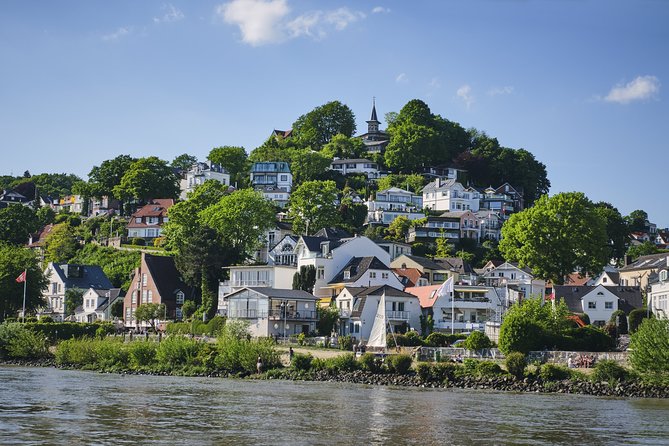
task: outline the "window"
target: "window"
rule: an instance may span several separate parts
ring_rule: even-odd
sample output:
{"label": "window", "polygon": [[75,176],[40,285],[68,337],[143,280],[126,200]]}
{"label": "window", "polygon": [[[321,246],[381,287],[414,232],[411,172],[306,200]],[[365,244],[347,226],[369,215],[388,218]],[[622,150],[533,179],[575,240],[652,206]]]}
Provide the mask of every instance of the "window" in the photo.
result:
{"label": "window", "polygon": [[141,217],[136,217],[135,220],[136,223],[141,223],[142,221]]}
{"label": "window", "polygon": [[317,279],[324,279],[324,268],[322,267],[318,267],[317,272]]}
{"label": "window", "polygon": [[149,290],[148,293],[147,301],[148,303],[152,303],[152,290]]}
{"label": "window", "polygon": [[596,302],[588,302],[588,309],[596,309]]}
{"label": "window", "polygon": [[288,180],[288,175],[280,175],[280,181],[285,182],[289,181]]}
{"label": "window", "polygon": [[147,303],[148,294],[147,290],[143,290],[142,293],[142,303]]}
{"label": "window", "polygon": [[382,279],[388,279],[389,275],[388,277],[388,273],[382,273]]}
{"label": "window", "polygon": [[126,308],[125,317],[126,321],[130,321],[131,319],[131,308],[127,307],[129,308]]}
{"label": "window", "polygon": [[613,303],[612,301],[610,302],[605,302],[605,309],[613,309]]}
{"label": "window", "polygon": [[371,280],[372,279],[375,279],[376,277],[376,272],[370,272],[369,276]]}
{"label": "window", "polygon": [[136,304],[137,302],[137,291],[133,291],[131,298],[131,304]]}
{"label": "window", "polygon": [[144,273],[142,275],[142,286],[146,286],[147,285],[148,277],[147,279],[147,275],[148,274]]}
{"label": "window", "polygon": [[350,271],[344,271],[343,277],[345,281],[346,280],[350,279]]}
{"label": "window", "polygon": [[176,304],[180,305],[184,303],[184,298],[185,296],[183,292],[182,291],[178,291],[176,295]]}
{"label": "window", "polygon": [[405,303],[403,302],[398,302],[397,307],[397,311],[405,311],[405,306],[404,308]]}

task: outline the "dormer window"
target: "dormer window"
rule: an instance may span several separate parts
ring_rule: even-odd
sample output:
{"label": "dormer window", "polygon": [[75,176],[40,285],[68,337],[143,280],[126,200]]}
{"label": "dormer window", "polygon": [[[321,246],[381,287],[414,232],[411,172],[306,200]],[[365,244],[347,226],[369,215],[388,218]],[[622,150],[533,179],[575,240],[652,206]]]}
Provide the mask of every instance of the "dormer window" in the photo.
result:
{"label": "dormer window", "polygon": [[346,280],[350,279],[350,271],[344,271],[344,280]]}
{"label": "dormer window", "polygon": [[182,291],[178,291],[176,294],[176,304],[180,305],[184,303],[184,298],[185,296],[183,292]]}
{"label": "dormer window", "polygon": [[667,281],[668,276],[669,274],[667,270],[662,270],[661,272],[660,270],[659,277],[660,281]]}

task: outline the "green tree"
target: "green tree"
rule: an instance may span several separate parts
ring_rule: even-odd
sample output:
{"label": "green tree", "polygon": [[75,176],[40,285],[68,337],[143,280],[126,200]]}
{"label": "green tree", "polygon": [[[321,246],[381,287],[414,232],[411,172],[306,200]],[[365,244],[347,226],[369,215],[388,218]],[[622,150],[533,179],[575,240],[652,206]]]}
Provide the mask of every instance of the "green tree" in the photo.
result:
{"label": "green tree", "polygon": [[126,201],[130,199],[145,201],[156,198],[175,198],[179,195],[178,178],[167,162],[154,156],[144,158],[140,158],[132,163],[121,179],[120,183],[113,188],[114,196],[121,200]]}
{"label": "green tree", "polygon": [[410,122],[403,122],[392,129],[390,142],[387,147],[385,153],[385,164],[390,169],[404,173],[418,172],[430,164],[430,153],[434,145],[437,144],[438,135],[434,129],[424,125],[420,125]]}
{"label": "green tree", "polygon": [[190,155],[186,153],[176,156],[171,163],[171,167],[180,171],[184,172],[190,170],[191,168],[198,160],[196,156]]}
{"label": "green tree", "polygon": [[322,154],[332,160],[333,158],[348,159],[355,159],[363,157],[366,151],[364,144],[360,138],[351,137],[341,134],[337,134],[325,145],[321,151]]}
{"label": "green tree", "polygon": [[627,253],[628,257],[633,261],[644,255],[649,255],[656,254],[661,252],[659,248],[651,241],[644,241],[643,243],[636,245],[632,245],[628,248]]}
{"label": "green tree", "polygon": [[117,299],[112,305],[110,311],[111,316],[114,318],[122,319],[123,317],[123,300],[121,299]]}
{"label": "green tree", "polygon": [[44,275],[37,258],[32,250],[0,242],[0,322],[8,317],[16,317],[22,308],[23,300],[24,283],[17,283],[16,279],[25,269],[27,279],[25,283],[26,289],[26,312],[31,313],[39,307],[43,306],[42,292],[47,288],[48,282]]}
{"label": "green tree", "polygon": [[187,320],[190,319],[195,312],[197,307],[194,301],[190,300],[186,300],[182,306],[182,315],[183,319]]}
{"label": "green tree", "polygon": [[585,274],[597,275],[609,259],[609,252],[606,231],[606,222],[593,205],[581,192],[559,193],[552,197],[542,196],[533,207],[512,215],[502,228],[502,239],[499,244],[499,248],[506,260],[518,262],[521,267],[530,267],[535,276],[550,280],[557,284],[562,284],[566,276],[575,271]]}
{"label": "green tree", "polygon": [[294,190],[291,195],[289,205],[289,214],[293,219],[293,230],[298,234],[309,234],[317,231],[325,227],[329,227],[336,226],[339,222],[339,215],[337,211],[336,202],[338,195],[338,191],[336,185],[333,181],[308,181],[303,183]]}
{"label": "green tree", "polygon": [[665,319],[650,318],[644,320],[636,331],[631,335],[630,354],[629,359],[632,366],[635,370],[651,379],[658,380],[669,378],[669,321]]}
{"label": "green tree", "polygon": [[339,319],[339,310],[335,307],[325,307],[317,305],[318,320],[317,325],[317,331],[320,336],[328,336],[332,333],[335,326]]}
{"label": "green tree", "polygon": [[5,242],[17,245],[22,245],[26,244],[31,233],[35,232],[39,227],[39,221],[35,211],[26,206],[17,204],[10,205],[0,210],[0,242]]}
{"label": "green tree", "polygon": [[76,181],[72,186],[72,193],[80,196],[83,202],[81,214],[87,216],[89,213],[89,203],[90,199],[93,195],[93,187],[88,183],[84,181]]}
{"label": "green tree", "polygon": [[609,257],[616,260],[617,264],[622,261],[626,253],[630,241],[629,232],[629,228],[626,221],[617,208],[606,202],[600,202],[595,204],[597,212],[603,217],[606,223],[606,230],[610,252]]}
{"label": "green tree", "polygon": [[464,250],[461,250],[456,252],[455,256],[462,259],[466,262],[468,263],[472,263],[473,262],[475,258],[475,254],[472,253]]}
{"label": "green tree", "polygon": [[290,163],[291,159],[291,150],[297,147],[296,141],[292,138],[285,138],[278,136],[270,136],[262,145],[254,149],[249,155],[248,160],[253,163],[257,162],[282,161]]}
{"label": "green tree", "polygon": [[260,194],[250,189],[243,189],[224,196],[215,204],[206,208],[199,213],[200,223],[216,230],[220,236],[222,243],[231,249],[239,252],[242,257],[249,257],[261,242],[265,231],[273,225],[275,220],[275,211],[273,205]]}
{"label": "green tree", "polygon": [[410,174],[406,175],[402,174],[390,174],[377,180],[378,188],[380,190],[385,190],[392,187],[396,187],[410,191],[416,194],[420,194],[425,184],[424,176],[417,174]]}
{"label": "green tree", "polygon": [[[73,174],[61,173],[43,173],[33,176],[20,178],[12,182],[11,187],[16,187],[25,183],[33,183],[36,188],[36,195],[47,196],[56,198],[65,196],[73,193],[72,186],[82,179]],[[30,198],[37,198],[31,196]]]}
{"label": "green tree", "polygon": [[309,293],[313,293],[313,291],[316,279],[316,268],[312,265],[303,266],[305,265],[301,266],[299,271],[294,274],[293,279],[292,288],[295,290],[301,290],[305,291]]}
{"label": "green tree", "polygon": [[101,246],[95,244],[89,243],[76,253],[74,257],[70,259],[70,263],[88,265],[99,265],[114,286],[128,291],[131,281],[131,274],[135,268],[140,267],[141,257],[140,251],[131,251],[119,250],[114,248]]}
{"label": "green tree", "polygon": [[649,312],[647,306],[642,308],[637,308],[631,311],[629,315],[629,333],[633,334],[643,322],[646,319],[653,318],[653,313]]}
{"label": "green tree", "polygon": [[211,162],[219,165],[225,169],[230,174],[231,184],[238,185],[235,187],[241,188],[248,183],[248,174],[250,166],[247,153],[244,147],[230,146],[220,146],[212,149],[207,157]]}
{"label": "green tree", "polygon": [[319,179],[325,173],[333,160],[322,153],[313,151],[310,149],[293,149],[289,151],[290,158],[289,165],[294,178],[294,186],[304,183],[306,181],[311,181]]}
{"label": "green tree", "polygon": [[79,246],[72,228],[69,223],[62,223],[54,226],[54,227],[47,237],[45,242],[46,246],[45,255],[45,260],[48,262],[62,263],[70,261],[75,255]]}
{"label": "green tree", "polygon": [[[441,237],[437,238],[435,243],[436,245],[435,257],[440,258],[445,258],[450,257],[454,249],[454,245],[449,243],[447,238],[442,235]],[[443,234],[443,228],[442,231]]]}
{"label": "green tree", "polygon": [[404,216],[398,216],[391,222],[386,230],[386,238],[390,240],[402,242],[406,240],[407,233],[411,226],[411,221],[408,217]]}
{"label": "green tree", "polygon": [[336,135],[341,134],[347,137],[352,137],[356,130],[355,117],[350,108],[338,101],[331,101],[314,109],[306,114],[301,116],[294,122],[292,127],[294,136],[302,147],[311,147],[319,151],[326,144]]}
{"label": "green tree", "polygon": [[634,210],[625,218],[628,224],[629,230],[631,232],[646,232],[646,223],[648,219],[648,215],[645,211],[641,210]]}
{"label": "green tree", "polygon": [[66,290],[65,295],[65,303],[64,301],[65,309],[65,316],[74,315],[76,308],[83,305],[83,297],[84,291],[80,289],[76,288],[71,288]]}
{"label": "green tree", "polygon": [[477,331],[473,331],[465,340],[464,345],[466,349],[475,351],[490,348],[492,347],[492,343],[490,339],[483,332]]}
{"label": "green tree", "polygon": [[351,199],[347,198],[348,199],[342,199],[338,209],[340,224],[341,227],[353,233],[357,233],[363,226],[368,213],[368,210],[366,205],[362,203],[353,203]]}
{"label": "green tree", "polygon": [[54,223],[56,214],[52,208],[48,206],[44,206],[39,208],[36,212],[37,219],[40,227],[43,227],[49,224]]}
{"label": "green tree", "polygon": [[164,304],[150,303],[145,303],[138,306],[135,312],[135,317],[138,322],[149,322],[151,329],[155,332],[157,332],[156,325],[156,320],[160,320],[165,314],[166,308]]}
{"label": "green tree", "polygon": [[[103,161],[100,166],[94,166],[89,174],[89,183],[92,188],[92,195],[96,197],[110,196],[114,196],[114,188],[120,184],[123,177],[135,160],[131,155],[120,155],[113,159]],[[124,211],[124,202],[121,198],[120,208],[122,214]]]}

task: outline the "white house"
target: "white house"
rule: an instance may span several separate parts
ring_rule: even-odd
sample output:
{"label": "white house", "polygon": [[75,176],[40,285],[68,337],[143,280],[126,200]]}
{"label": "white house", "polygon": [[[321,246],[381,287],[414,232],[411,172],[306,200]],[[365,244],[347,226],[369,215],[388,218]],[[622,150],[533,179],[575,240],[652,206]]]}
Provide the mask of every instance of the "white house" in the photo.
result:
{"label": "white house", "polygon": [[481,209],[475,213],[478,222],[479,236],[479,240],[482,241],[488,240],[497,241],[501,240],[501,229],[503,221],[499,213],[495,211],[483,209]]}
{"label": "white house", "polygon": [[330,169],[338,172],[344,175],[351,174],[362,174],[366,175],[368,179],[373,179],[380,178],[382,175],[376,163],[367,159],[334,159],[330,165]]}
{"label": "white house", "polygon": [[391,262],[395,259],[403,255],[412,255],[412,247],[410,244],[389,240],[374,240],[376,244],[390,254],[390,258]]}
{"label": "white house", "polygon": [[329,282],[337,275],[352,258],[364,254],[369,257],[375,257],[386,265],[390,265],[390,254],[367,237],[361,236],[343,238],[322,236],[318,233],[314,236],[301,236],[295,248],[298,269],[303,266],[313,265],[316,269],[316,281],[313,294],[321,298],[332,297],[332,291],[328,286]]}
{"label": "white house", "polygon": [[517,290],[522,298],[541,297],[542,301],[545,297],[545,292],[546,282],[533,276],[528,268],[521,268],[516,264],[509,262],[505,262],[496,266],[489,262],[488,266],[482,274],[486,286],[495,287],[509,287]]}
{"label": "white house", "polygon": [[50,316],[57,321],[63,321],[66,313],[71,313],[66,309],[65,300],[66,290],[76,289],[82,292],[91,288],[102,292],[111,291],[113,286],[102,270],[101,266],[93,265],[59,264],[51,262],[47,266],[44,273],[48,283],[48,287],[43,293],[43,298],[46,304],[45,308],[39,312],[39,316]]}
{"label": "white house", "polygon": [[351,335],[363,343],[369,339],[381,298],[385,293],[386,315],[390,330],[395,333],[404,333],[411,329],[420,330],[420,321],[421,311],[419,302],[416,296],[387,285],[368,287],[345,287],[336,298],[336,305],[340,312],[340,335]]}
{"label": "white house", "polygon": [[480,202],[480,193],[476,190],[472,188],[464,186],[456,180],[450,179],[437,179],[429,183],[423,188],[423,202],[424,206],[432,210],[447,211],[459,211],[470,210],[475,213],[479,210]]}
{"label": "white house", "polygon": [[174,199],[154,199],[133,213],[126,227],[129,238],[142,238],[149,241],[161,236],[163,226],[168,220],[168,212],[170,207],[174,205]]}
{"label": "white house", "polygon": [[631,310],[642,307],[642,295],[639,287],[605,286],[601,285],[595,286],[587,286],[555,285],[553,294],[555,301],[564,300],[571,312],[587,314],[592,325],[603,326],[608,323],[613,313],[619,309],[625,311],[628,315]]}
{"label": "white house", "polygon": [[669,319],[669,267],[665,267],[660,269],[657,275],[650,283],[650,290],[648,294],[648,301],[650,309],[655,316],[656,317],[662,319]]}
{"label": "white house", "polygon": [[414,194],[407,190],[393,187],[377,192],[374,199],[370,199],[365,203],[368,209],[366,224],[379,224],[388,225],[399,216],[403,216],[411,220],[416,220],[426,217],[422,210],[423,206],[423,200],[422,195]]}
{"label": "white house", "polygon": [[507,305],[504,289],[497,289],[493,287],[464,285],[454,284],[453,296],[448,293],[439,294],[440,285],[423,286],[406,288],[405,291],[416,296],[419,300],[424,316],[432,316],[435,331],[461,333],[475,330],[484,331],[486,321],[500,322]]}
{"label": "white house", "polygon": [[227,316],[231,319],[239,319],[248,321],[251,334],[255,337],[272,337],[276,336],[287,337],[291,335],[302,333],[308,334],[315,331],[318,315],[316,307],[318,299],[305,291],[277,289],[266,287],[245,287],[228,296],[229,306]]}
{"label": "white house", "polygon": [[192,192],[196,187],[208,180],[215,180],[226,186],[230,186],[230,175],[219,165],[213,163],[197,162],[185,173],[180,181],[180,200],[186,200],[188,193]]}
{"label": "white house", "polygon": [[228,306],[227,296],[243,288],[252,287],[256,288],[265,287],[279,289],[292,289],[292,285],[293,277],[297,270],[296,266],[280,265],[240,265],[228,267],[230,280],[219,282],[218,297],[219,295],[218,310],[220,314],[226,314]]}
{"label": "white house", "polygon": [[273,162],[260,162],[254,163],[251,169],[250,176],[251,184],[254,189],[260,190],[268,188],[276,188],[286,192],[290,192],[292,188],[293,178],[288,163],[279,161]]}
{"label": "white house", "polygon": [[367,287],[384,285],[388,285],[394,288],[402,289],[403,285],[398,278],[388,266],[375,257],[352,257],[349,261],[335,277],[328,283],[328,288],[332,289],[332,295],[338,295],[341,290],[345,287]]}
{"label": "white house", "polygon": [[123,302],[124,297],[121,289],[117,288],[106,290],[98,290],[90,287],[83,295],[83,304],[75,309],[75,319],[79,322],[109,321],[113,319],[111,312],[112,305],[117,302]]}

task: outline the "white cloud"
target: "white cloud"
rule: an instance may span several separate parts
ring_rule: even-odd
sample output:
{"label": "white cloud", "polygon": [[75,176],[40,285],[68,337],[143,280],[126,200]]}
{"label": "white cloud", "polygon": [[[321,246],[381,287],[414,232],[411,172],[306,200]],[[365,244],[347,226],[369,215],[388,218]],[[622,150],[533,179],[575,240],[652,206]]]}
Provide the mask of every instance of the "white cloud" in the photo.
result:
{"label": "white cloud", "polygon": [[441,85],[439,80],[437,77],[433,77],[435,78],[432,78],[428,85],[431,89],[436,89],[441,87]]}
{"label": "white cloud", "polygon": [[102,40],[107,41],[116,41],[123,37],[127,36],[131,33],[131,29],[124,27],[119,27],[115,32],[108,34],[102,36]]}
{"label": "white cloud", "polygon": [[372,9],[372,13],[376,14],[383,13],[389,13],[390,11],[390,9],[381,6],[377,6]]}
{"label": "white cloud", "polygon": [[318,10],[302,14],[292,19],[288,17],[290,9],[286,0],[233,0],[228,3],[220,5],[216,8],[216,13],[227,23],[239,26],[244,42],[256,46],[273,43],[279,43],[287,39],[305,36],[317,39],[323,39],[330,30],[342,31],[347,28],[350,24],[366,17],[364,13],[343,8],[332,10]]}
{"label": "white cloud", "polygon": [[395,78],[396,83],[407,83],[409,80],[407,75],[405,74],[407,73],[401,73]]}
{"label": "white cloud", "polygon": [[456,91],[457,96],[461,98],[465,103],[468,110],[475,101],[474,97],[471,93],[471,87],[467,84],[466,84],[462,86]]}
{"label": "white cloud", "polygon": [[216,8],[216,13],[224,19],[226,23],[233,24],[239,26],[242,34],[242,40],[251,45],[256,46],[271,43],[277,43],[284,40],[285,36],[281,24],[281,20],[290,12],[286,0],[234,0],[226,4],[220,5]]}
{"label": "white cloud", "polygon": [[488,95],[493,96],[509,94],[511,94],[515,91],[513,86],[505,86],[503,87],[495,87],[491,88],[488,92]]}
{"label": "white cloud", "polygon": [[353,12],[345,8],[341,8],[325,13],[325,21],[330,24],[334,26],[336,30],[340,31],[345,29],[349,24],[361,19],[365,19],[365,14],[357,11]]}
{"label": "white cloud", "polygon": [[175,7],[171,4],[167,4],[160,8],[166,11],[161,17],[154,17],[153,20],[156,23],[169,23],[176,22],[181,20],[185,17],[182,11]]}
{"label": "white cloud", "polygon": [[656,97],[660,89],[660,83],[658,77],[648,75],[646,76],[639,76],[625,85],[619,84],[612,88],[604,100],[608,102],[614,102],[622,104],[626,104],[630,102],[650,99]]}

